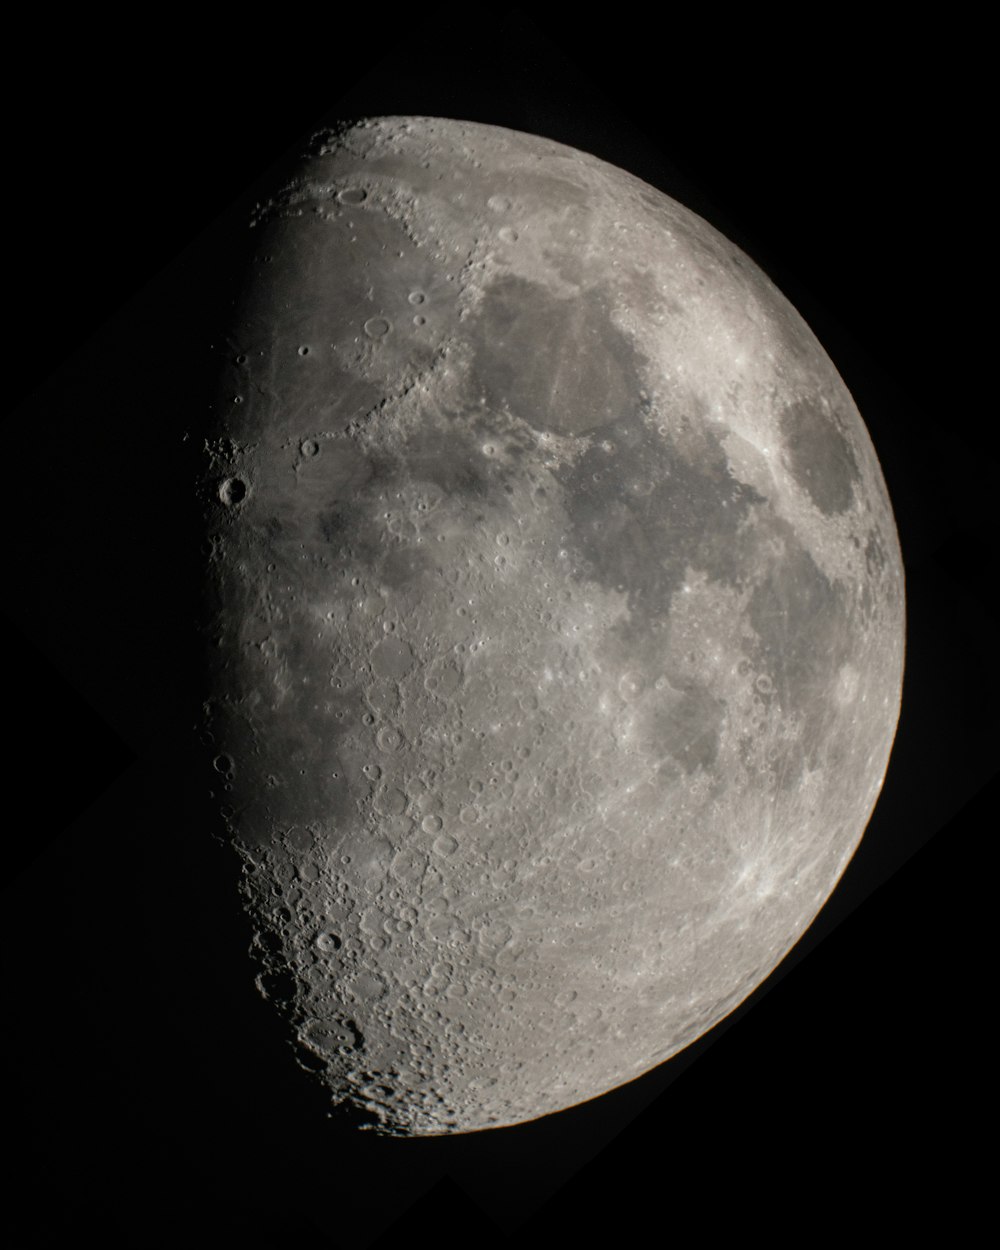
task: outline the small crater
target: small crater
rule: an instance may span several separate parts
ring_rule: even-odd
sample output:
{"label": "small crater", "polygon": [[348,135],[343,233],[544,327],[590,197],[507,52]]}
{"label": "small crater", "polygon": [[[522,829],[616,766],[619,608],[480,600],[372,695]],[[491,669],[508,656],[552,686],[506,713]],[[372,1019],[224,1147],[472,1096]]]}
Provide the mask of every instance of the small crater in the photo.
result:
{"label": "small crater", "polygon": [[446,662],[433,669],[426,677],[424,683],[427,690],[442,700],[448,700],[455,692],[462,683],[462,670],[456,663]]}
{"label": "small crater", "polygon": [[407,800],[405,793],[397,788],[385,785],[377,791],[374,801],[374,806],[377,813],[387,816],[400,816],[406,810]]}
{"label": "small crater", "polygon": [[300,448],[301,455],[306,458],[314,458],[320,451],[319,445],[315,440],[307,439],[301,443]]}
{"label": "small crater", "polygon": [[411,668],[413,661],[413,653],[408,643],[397,637],[390,635],[385,637],[373,648],[371,661],[372,671],[375,676],[384,679],[395,681],[401,680]]}
{"label": "small crater", "polygon": [[386,336],[392,327],[390,323],[385,317],[377,316],[368,319],[364,324],[364,330],[367,336],[375,340],[378,340]]}
{"label": "small crater", "polygon": [[265,998],[278,1003],[287,1003],[293,1001],[297,991],[297,983],[293,974],[287,971],[273,970],[261,974],[257,979],[258,988]]}
{"label": "small crater", "polygon": [[[492,920],[478,932],[480,945],[488,949],[497,950],[506,944],[513,935],[511,927],[503,921]],[[500,997],[504,1001],[502,991]]]}
{"label": "small crater", "polygon": [[[417,887],[421,881],[427,866],[427,860],[426,856],[413,848],[404,848],[397,852],[390,865],[390,870],[395,878],[405,885],[412,887]],[[402,920],[395,925],[396,931],[401,932],[408,931],[412,924],[410,920]],[[406,928],[400,928],[401,923]]]}
{"label": "small crater", "polygon": [[379,749],[387,753],[397,753],[404,747],[404,738],[400,731],[393,726],[382,726],[376,736],[376,742]]}
{"label": "small crater", "polygon": [[366,190],[362,187],[347,187],[338,192],[337,197],[338,201],[342,204],[353,206],[361,205],[366,201],[368,194]]}
{"label": "small crater", "polygon": [[643,687],[642,681],[638,674],[634,672],[626,672],[621,678],[618,684],[620,696],[627,701],[633,700],[641,694]]}
{"label": "small crater", "polygon": [[363,1035],[353,1020],[334,1020],[330,1021],[313,1021],[306,1028],[306,1044],[322,1052],[345,1052],[362,1048],[364,1042]]}
{"label": "small crater", "polygon": [[225,479],[219,488],[218,494],[222,503],[227,506],[235,506],[245,499],[248,492],[246,484],[240,479],[236,478]]}

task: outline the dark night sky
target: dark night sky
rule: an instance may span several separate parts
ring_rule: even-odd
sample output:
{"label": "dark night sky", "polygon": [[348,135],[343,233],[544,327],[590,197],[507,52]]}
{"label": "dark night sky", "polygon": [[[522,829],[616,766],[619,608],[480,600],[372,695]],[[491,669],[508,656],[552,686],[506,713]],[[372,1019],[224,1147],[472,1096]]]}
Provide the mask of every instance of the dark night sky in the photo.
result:
{"label": "dark night sky", "polygon": [[[981,935],[988,828],[996,826],[997,614],[989,583],[996,564],[997,443],[979,378],[992,357],[974,300],[988,246],[970,32],[915,29],[878,43],[863,26],[781,38],[759,29],[683,31],[563,30],[560,20],[441,9],[387,39],[373,10],[345,25],[287,12],[288,31],[201,28],[38,31],[17,54],[26,78],[6,104],[5,294],[14,325],[4,342],[8,402],[5,472],[8,848],[3,901],[8,1095],[3,1122],[18,1155],[5,1214],[16,1247],[64,1246],[90,1236],[106,1247],[161,1247],[210,1236],[222,1245],[386,1246],[413,1235],[528,1247],[613,1237],[630,1246],[650,1218],[672,1236],[799,1235],[791,1212],[805,1201],[828,1231],[949,1216],[955,1241],[977,1197],[970,1133],[983,1096]],[[548,135],[627,168],[698,211],[758,260],[811,324],[853,393],[880,456],[899,524],[907,577],[909,632],[903,715],[882,798],[858,854],[816,925],[762,990],[680,1058],[600,1100],[519,1129],[412,1143],[351,1139],[322,1118],[266,1010],[242,979],[245,936],[227,916],[229,862],[200,826],[185,747],[194,694],[191,638],[198,545],[188,492],[185,431],[197,431],[206,410],[216,337],[240,262],[236,240],[256,183],[294,142],[336,117],[402,113],[464,117]]]}

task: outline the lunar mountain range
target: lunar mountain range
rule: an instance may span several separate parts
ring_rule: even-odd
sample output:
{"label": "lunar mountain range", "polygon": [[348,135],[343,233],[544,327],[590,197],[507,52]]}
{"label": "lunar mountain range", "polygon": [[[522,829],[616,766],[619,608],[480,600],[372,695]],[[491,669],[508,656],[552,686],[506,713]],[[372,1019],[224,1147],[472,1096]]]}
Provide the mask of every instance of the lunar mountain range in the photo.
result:
{"label": "lunar mountain range", "polygon": [[480,124],[429,118],[378,118],[315,137],[292,179],[252,216],[256,253],[229,330],[228,361],[204,455],[206,699],[202,730],[223,830],[238,852],[243,903],[254,924],[258,985],[285,1019],[302,1065],[378,1133],[445,1134],[519,1123],[595,1097],[666,1060],[716,1024],[768,976],[821,910],[861,838],[883,781],[899,710],[904,644],[903,572],[889,498],[868,434],[847,389],[812,332],[764,273],[702,218],[624,171],[552,141]]}

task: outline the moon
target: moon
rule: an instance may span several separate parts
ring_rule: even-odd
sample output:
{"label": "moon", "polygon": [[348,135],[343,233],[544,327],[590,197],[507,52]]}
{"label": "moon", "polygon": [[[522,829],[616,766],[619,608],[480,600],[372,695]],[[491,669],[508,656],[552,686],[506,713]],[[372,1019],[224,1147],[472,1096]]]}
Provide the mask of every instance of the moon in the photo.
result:
{"label": "moon", "polygon": [[622,170],[545,138],[451,119],[387,117],[315,135],[291,179],[253,213],[255,255],[229,331],[227,364],[204,454],[206,700],[201,732],[223,829],[240,857],[242,903],[253,923],[259,988],[285,1020],[300,1063],[359,1124],[386,1135],[436,1135],[518,1124],[594,1098],[665,1061],[717,1024],[767,977],[816,917],[858,845],[882,786],[899,711],[904,647],[904,577],[891,506],[873,446],[848,390],[806,323],[749,257],[691,211]]}

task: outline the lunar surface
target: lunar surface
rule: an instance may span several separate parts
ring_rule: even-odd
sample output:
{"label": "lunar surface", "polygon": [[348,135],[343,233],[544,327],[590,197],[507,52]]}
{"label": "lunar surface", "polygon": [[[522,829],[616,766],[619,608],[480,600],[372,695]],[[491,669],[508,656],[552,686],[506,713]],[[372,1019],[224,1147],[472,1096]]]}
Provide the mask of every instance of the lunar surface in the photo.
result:
{"label": "lunar surface", "polygon": [[238,852],[243,902],[256,930],[249,973],[283,1018],[301,1064],[374,1131],[400,1135],[453,1133],[518,1123],[588,1100],[657,1066],[712,1027],[765,979],[818,914],[859,842],[883,782],[899,709],[904,637],[903,571],[887,492],[866,429],[844,384],[809,328],[761,270],[704,220],[624,171],[554,142],[489,126],[428,118],[381,118],[315,137],[292,179],[252,216],[256,255],[233,319],[215,422],[205,442],[206,638],[210,669],[203,728],[224,833]]}

